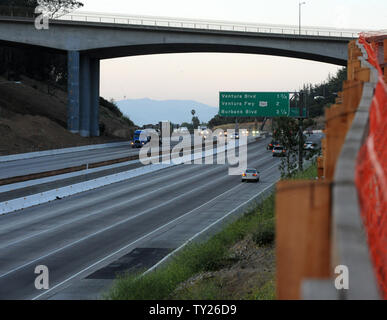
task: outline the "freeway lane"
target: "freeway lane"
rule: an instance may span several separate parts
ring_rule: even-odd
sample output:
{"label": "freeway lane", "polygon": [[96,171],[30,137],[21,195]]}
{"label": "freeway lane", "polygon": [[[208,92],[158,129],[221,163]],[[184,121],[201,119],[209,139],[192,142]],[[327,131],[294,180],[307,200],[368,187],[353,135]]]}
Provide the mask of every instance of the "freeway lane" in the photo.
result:
{"label": "freeway lane", "polygon": [[224,165],[183,165],[97,189],[54,202],[27,209],[15,214],[11,214],[0,217],[0,299],[31,299],[42,293],[34,288],[34,267],[41,264],[47,265],[50,271],[50,286],[54,289],[59,284],[68,285],[72,281],[86,276],[134,249],[140,247],[175,248],[226,213],[266,188],[279,178],[278,166],[279,160],[272,158],[270,153],[265,150],[266,141],[249,145],[249,166],[257,167],[262,172],[262,182],[258,184],[240,182],[240,176],[228,176],[228,167]]}
{"label": "freeway lane", "polygon": [[138,153],[138,149],[133,150],[130,146],[116,146],[108,148],[74,152],[55,155],[51,155],[28,159],[17,160],[0,163],[0,179],[26,175],[36,173],[53,170],[61,169],[84,164],[115,159],[127,157]]}
{"label": "freeway lane", "polygon": [[[72,152],[54,155],[50,155],[28,159],[15,160],[6,162],[0,162],[0,179],[10,178],[12,177],[21,176],[48,171],[66,168],[92,163],[100,162],[122,158],[130,156],[137,155],[140,149],[134,149],[127,145],[128,146],[117,146],[99,149]],[[173,148],[178,142],[171,142],[170,144]]]}

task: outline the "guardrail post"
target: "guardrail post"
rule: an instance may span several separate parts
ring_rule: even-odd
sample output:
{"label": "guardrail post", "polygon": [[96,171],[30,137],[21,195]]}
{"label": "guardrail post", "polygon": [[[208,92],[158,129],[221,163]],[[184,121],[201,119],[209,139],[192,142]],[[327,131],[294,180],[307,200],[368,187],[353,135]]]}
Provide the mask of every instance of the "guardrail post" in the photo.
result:
{"label": "guardrail post", "polygon": [[321,179],[324,177],[324,168],[323,159],[321,156],[317,158],[317,166],[318,174],[318,178]]}

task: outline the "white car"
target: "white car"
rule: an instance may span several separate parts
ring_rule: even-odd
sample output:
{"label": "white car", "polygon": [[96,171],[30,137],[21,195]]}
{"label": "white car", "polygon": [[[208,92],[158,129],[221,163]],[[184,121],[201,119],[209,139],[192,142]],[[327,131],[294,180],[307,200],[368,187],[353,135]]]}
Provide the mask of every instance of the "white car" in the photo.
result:
{"label": "white car", "polygon": [[272,153],[273,157],[282,157],[286,156],[286,149],[284,147],[280,146],[279,147],[278,145],[273,148]]}
{"label": "white car", "polygon": [[304,150],[315,150],[319,148],[319,147],[318,143],[310,141],[307,141],[304,145]]}
{"label": "white car", "polygon": [[247,168],[244,173],[242,175],[242,179],[241,177],[242,182],[246,181],[250,181],[259,182],[260,178],[259,173],[256,169],[252,168]]}

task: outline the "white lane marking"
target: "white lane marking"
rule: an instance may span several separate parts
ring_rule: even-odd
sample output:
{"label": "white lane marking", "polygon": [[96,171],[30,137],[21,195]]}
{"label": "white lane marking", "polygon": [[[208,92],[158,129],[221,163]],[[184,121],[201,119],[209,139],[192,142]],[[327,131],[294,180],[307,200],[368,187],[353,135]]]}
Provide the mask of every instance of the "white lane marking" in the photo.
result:
{"label": "white lane marking", "polygon": [[[62,227],[87,218],[92,216],[97,215],[107,210],[111,210],[114,208],[122,207],[128,203],[132,202],[147,196],[154,193],[157,193],[158,191],[167,189],[179,184],[185,183],[185,182],[199,177],[205,175],[207,175],[212,172],[222,169],[224,165],[221,167],[216,167],[212,169],[195,176],[182,181],[177,182],[167,186],[165,186],[133,198],[128,199],[115,205],[95,211],[89,214],[73,219],[61,224],[56,226],[36,233],[14,241],[0,246],[0,250],[5,248],[19,243],[37,236],[53,231]],[[268,158],[261,158],[259,163]]]}
{"label": "white lane marking", "polygon": [[277,181],[275,181],[263,190],[248,200],[244,202],[225,215],[220,218],[190,238],[179,247],[166,256],[161,260],[141,275],[142,276],[146,275],[154,270],[165,261],[175,254],[200,235],[232,214],[240,208],[259,196],[260,195],[273,186]]}

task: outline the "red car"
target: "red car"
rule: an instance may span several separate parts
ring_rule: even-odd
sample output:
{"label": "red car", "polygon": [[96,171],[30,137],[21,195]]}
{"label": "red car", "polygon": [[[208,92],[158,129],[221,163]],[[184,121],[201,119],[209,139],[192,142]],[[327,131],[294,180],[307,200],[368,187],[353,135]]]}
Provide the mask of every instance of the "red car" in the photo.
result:
{"label": "red car", "polygon": [[267,149],[268,150],[273,150],[274,147],[279,146],[281,145],[277,142],[273,140],[268,144]]}

